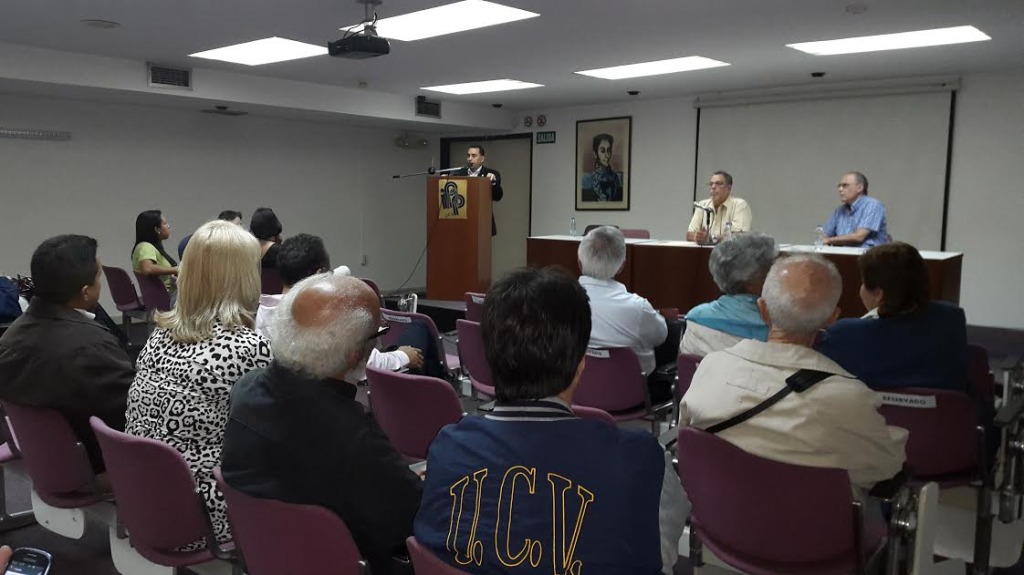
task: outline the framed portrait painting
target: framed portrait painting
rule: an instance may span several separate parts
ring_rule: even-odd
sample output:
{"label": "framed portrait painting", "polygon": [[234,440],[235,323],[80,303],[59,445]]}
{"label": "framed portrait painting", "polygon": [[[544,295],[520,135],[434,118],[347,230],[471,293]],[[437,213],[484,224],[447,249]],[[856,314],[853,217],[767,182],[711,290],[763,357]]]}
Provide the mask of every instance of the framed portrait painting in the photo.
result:
{"label": "framed portrait painting", "polygon": [[631,137],[631,117],[609,118],[577,121],[576,138],[576,169],[575,208],[580,211],[589,210],[628,211],[630,207]]}

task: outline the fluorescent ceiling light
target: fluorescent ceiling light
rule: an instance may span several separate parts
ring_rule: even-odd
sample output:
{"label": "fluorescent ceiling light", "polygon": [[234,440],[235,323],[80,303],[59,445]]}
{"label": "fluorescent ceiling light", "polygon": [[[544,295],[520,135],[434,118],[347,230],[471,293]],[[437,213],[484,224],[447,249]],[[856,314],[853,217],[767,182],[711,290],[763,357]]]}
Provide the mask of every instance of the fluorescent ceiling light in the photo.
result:
{"label": "fluorescent ceiling light", "polygon": [[326,46],[318,46],[277,37],[271,37],[263,39],[192,54],[189,56],[193,57],[217,60],[253,66],[328,54]]}
{"label": "fluorescent ceiling light", "polygon": [[[386,38],[404,41],[411,41],[497,25],[539,16],[539,14],[482,0],[464,0],[455,3],[379,20],[376,24],[377,34]],[[365,24],[361,23],[340,29],[344,31],[361,30]]]}
{"label": "fluorescent ceiling light", "polygon": [[965,43],[990,40],[989,36],[972,26],[954,27],[870,36],[857,37],[833,40],[788,44],[786,46],[814,55],[833,55],[881,51]]}
{"label": "fluorescent ceiling light", "polygon": [[459,95],[516,90],[542,87],[544,85],[508,79],[501,79],[499,80],[493,80],[459,84],[427,87],[421,89]]}
{"label": "fluorescent ceiling light", "polygon": [[604,68],[574,72],[577,74],[613,80],[659,75],[704,69],[731,65],[728,63],[699,56],[686,57]]}

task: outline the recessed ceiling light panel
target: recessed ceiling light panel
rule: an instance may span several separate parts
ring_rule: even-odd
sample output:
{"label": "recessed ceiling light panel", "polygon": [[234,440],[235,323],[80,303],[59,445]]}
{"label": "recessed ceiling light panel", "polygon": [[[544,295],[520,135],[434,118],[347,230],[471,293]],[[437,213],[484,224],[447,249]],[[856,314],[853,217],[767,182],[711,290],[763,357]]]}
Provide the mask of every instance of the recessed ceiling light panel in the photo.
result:
{"label": "recessed ceiling light panel", "polygon": [[[455,3],[383,19],[376,22],[377,34],[386,38],[403,41],[412,41],[507,23],[539,16],[540,14],[483,0],[464,0]],[[347,32],[362,29],[363,23],[340,29]]]}
{"label": "recessed ceiling light panel", "polygon": [[872,52],[965,43],[990,40],[989,36],[972,26],[953,27],[871,36],[856,37],[834,40],[787,44],[787,46],[813,55],[833,55]]}
{"label": "recessed ceiling light panel", "polygon": [[261,65],[328,54],[326,46],[319,46],[276,37],[272,37],[192,54],[191,57],[203,58],[253,66]]}
{"label": "recessed ceiling light panel", "polygon": [[577,74],[613,80],[668,74],[689,71],[726,66],[731,64],[724,62],[700,56],[685,57],[641,63],[605,68],[574,72]]}
{"label": "recessed ceiling light panel", "polygon": [[494,80],[450,85],[426,87],[421,88],[424,90],[434,91],[458,95],[485,93],[526,89],[542,87],[544,85],[509,79]]}

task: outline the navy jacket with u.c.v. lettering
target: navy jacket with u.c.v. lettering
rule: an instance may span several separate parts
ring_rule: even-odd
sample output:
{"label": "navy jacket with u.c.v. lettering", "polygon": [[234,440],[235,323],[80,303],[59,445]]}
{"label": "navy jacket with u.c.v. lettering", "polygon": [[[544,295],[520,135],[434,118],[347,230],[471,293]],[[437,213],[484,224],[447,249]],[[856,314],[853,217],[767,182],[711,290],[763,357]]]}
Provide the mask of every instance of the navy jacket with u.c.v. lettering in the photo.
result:
{"label": "navy jacket with u.c.v. lettering", "polygon": [[659,537],[659,502],[664,474],[664,452],[653,435],[638,431],[620,430],[603,422],[578,419],[558,400],[498,404],[486,417],[469,417],[443,428],[430,447],[424,489],[414,528],[416,539],[447,562],[472,574],[524,573],[547,574],[655,575],[661,572]]}

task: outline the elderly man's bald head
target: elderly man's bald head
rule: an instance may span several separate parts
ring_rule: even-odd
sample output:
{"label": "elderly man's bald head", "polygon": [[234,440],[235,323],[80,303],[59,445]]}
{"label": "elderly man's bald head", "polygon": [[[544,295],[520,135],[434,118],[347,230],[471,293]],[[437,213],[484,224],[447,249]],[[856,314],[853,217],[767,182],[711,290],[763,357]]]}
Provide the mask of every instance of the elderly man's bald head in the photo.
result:
{"label": "elderly man's bald head", "polygon": [[781,258],[772,266],[764,285],[762,296],[771,328],[792,335],[803,336],[812,335],[825,326],[833,319],[842,288],[842,280],[834,265],[823,257],[816,255],[795,255]]}
{"label": "elderly man's bald head", "polygon": [[372,344],[372,338],[380,322],[379,301],[374,291],[361,280],[355,278],[326,273],[312,276],[296,284],[279,305],[274,325],[276,335],[272,345],[276,361],[286,367],[320,378],[334,377],[339,378],[365,360]]}

